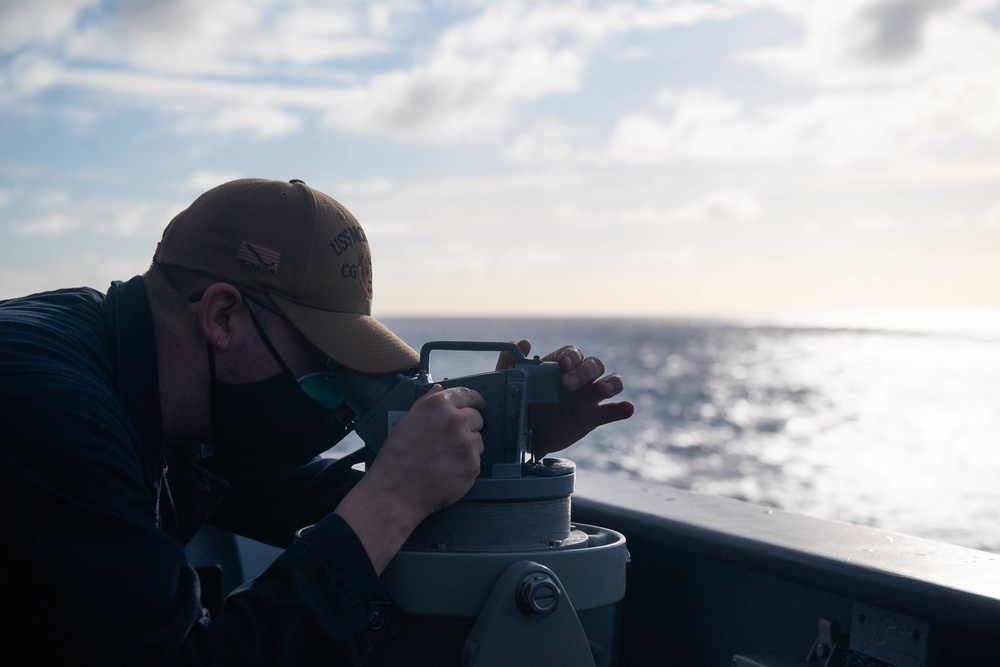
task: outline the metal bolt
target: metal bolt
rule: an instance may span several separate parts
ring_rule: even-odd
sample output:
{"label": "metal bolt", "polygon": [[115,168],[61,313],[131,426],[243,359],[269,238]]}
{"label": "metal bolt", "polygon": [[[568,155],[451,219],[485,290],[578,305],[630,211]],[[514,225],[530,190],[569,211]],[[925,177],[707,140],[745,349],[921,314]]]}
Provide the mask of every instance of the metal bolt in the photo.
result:
{"label": "metal bolt", "polygon": [[517,592],[517,602],[520,609],[525,615],[532,617],[543,617],[554,611],[558,606],[561,595],[561,591],[555,581],[548,574],[537,572],[525,576],[518,585]]}
{"label": "metal bolt", "polygon": [[377,609],[371,609],[367,614],[366,621],[369,628],[375,631],[381,630],[384,625],[385,621],[383,614]]}

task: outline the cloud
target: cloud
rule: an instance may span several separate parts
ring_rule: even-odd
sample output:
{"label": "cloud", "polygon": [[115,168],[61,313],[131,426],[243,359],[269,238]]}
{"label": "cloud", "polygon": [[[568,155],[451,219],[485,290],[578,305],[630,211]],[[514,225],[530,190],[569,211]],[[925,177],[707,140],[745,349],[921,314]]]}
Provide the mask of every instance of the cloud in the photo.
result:
{"label": "cloud", "polygon": [[872,214],[856,216],[849,221],[850,226],[854,229],[861,232],[871,233],[892,232],[899,231],[902,227],[899,222],[889,215]]}
{"label": "cloud", "polygon": [[737,158],[747,154],[749,143],[755,139],[747,135],[748,126],[742,102],[717,92],[708,90],[689,90],[681,92],[666,90],[657,95],[657,102],[674,112],[666,119],[644,113],[631,113],[619,120],[613,129],[606,156],[612,161],[639,164],[657,164],[681,158]]}
{"label": "cloud", "polygon": [[996,2],[944,0],[848,0],[833,3],[775,3],[777,8],[803,23],[804,35],[799,43],[748,51],[737,57],[778,77],[795,79],[797,101],[752,104],[723,91],[699,88],[664,89],[654,99],[661,112],[636,111],[623,115],[613,127],[603,157],[613,163],[651,165],[690,160],[737,162],[802,160],[840,168],[920,159],[926,162],[993,158],[1000,149],[1000,81],[995,64],[1000,61],[1000,34],[979,13]]}
{"label": "cloud", "polygon": [[749,54],[750,58],[804,72],[808,66],[801,61],[824,65],[823,77],[836,69],[842,76],[845,70],[859,71],[870,66],[898,66],[921,55],[935,45],[935,32],[942,23],[955,20],[963,8],[980,3],[957,0],[842,0],[835,3],[803,3],[798,6],[789,5],[783,8],[801,21],[805,30],[803,42],[796,46],[762,50]]}
{"label": "cloud", "polygon": [[838,175],[836,179],[827,180],[821,187],[839,189],[846,186],[867,190],[905,186],[937,187],[964,184],[994,184],[1000,182],[1000,159],[912,159],[904,161],[887,162],[872,168],[851,169]]}
{"label": "cloud", "polygon": [[503,153],[504,157],[518,162],[535,163],[542,162],[546,163],[588,160],[576,146],[580,140],[590,138],[596,133],[592,130],[551,120],[537,123],[514,138],[509,148]]}
{"label": "cloud", "polygon": [[[295,2],[129,2],[116,7],[84,0],[5,4],[1,10],[5,50],[13,56],[0,70],[0,105],[36,97],[53,88],[74,88],[95,94],[80,118],[91,123],[101,111],[125,106],[164,115],[178,132],[240,132],[258,140],[296,133],[315,117],[327,128],[422,142],[492,140],[515,124],[523,103],[580,90],[596,46],[613,36],[731,18],[762,6],[775,7],[801,21],[806,31],[800,43],[745,53],[741,57],[778,75],[793,77],[820,87],[817,94],[802,104],[748,110],[740,100],[709,90],[670,90],[660,95],[673,117],[636,113],[623,116],[615,127],[607,156],[614,161],[652,165],[679,158],[781,158],[807,156],[831,164],[846,165],[882,152],[894,141],[909,145],[929,142],[961,151],[996,136],[1000,90],[993,63],[1000,61],[1000,37],[976,12],[986,6],[982,0],[847,0],[835,3],[792,3],[748,0],[592,5],[553,2],[471,5],[436,14],[447,26],[429,38],[407,25],[425,26],[423,5]],[[507,154],[511,159],[594,160],[572,145],[582,140],[569,125],[553,120],[515,138]],[[346,71],[336,64],[360,59],[372,64]],[[956,123],[970,130],[961,136],[939,129]],[[897,86],[877,91],[859,88],[874,83]]]}
{"label": "cloud", "polygon": [[135,202],[120,200],[94,200],[75,203],[71,212],[64,212],[66,198],[60,193],[54,192],[47,199],[35,203],[47,210],[12,226],[13,231],[18,234],[28,236],[38,235],[52,237],[77,232],[118,236],[131,236],[137,233],[162,229],[165,220],[170,219],[164,215],[164,207],[145,202]]}
{"label": "cloud", "polygon": [[489,268],[494,262],[495,249],[468,241],[457,240],[450,242],[446,242],[435,248],[436,254],[432,255],[434,259],[421,268],[431,275],[437,276],[457,274],[463,276],[463,280],[481,278],[489,273]]}
{"label": "cloud", "polygon": [[754,193],[747,189],[728,189],[708,193],[668,212],[667,219],[672,222],[697,224],[714,223],[745,223],[754,221],[760,216],[761,207]]}
{"label": "cloud", "polygon": [[882,0],[863,8],[858,17],[861,29],[861,38],[855,48],[858,55],[865,59],[880,61],[896,61],[904,59],[920,51],[928,24],[935,14],[945,11],[956,4],[955,0]]}
{"label": "cloud", "polygon": [[753,50],[740,56],[745,60],[768,68],[777,73],[822,86],[853,86],[879,84],[900,85],[917,83],[931,76],[992,69],[998,53],[998,34],[981,15],[984,9],[995,4],[994,0],[844,0],[830,3],[802,3],[792,15],[803,24],[804,34],[801,43]]}
{"label": "cloud", "polygon": [[[19,42],[26,51],[0,73],[0,105],[61,86],[95,93],[92,110],[122,106],[163,113],[179,131],[244,131],[259,139],[298,132],[315,111],[325,127],[426,143],[492,139],[516,121],[520,103],[578,90],[595,47],[610,36],[724,19],[749,11],[743,2],[644,2],[587,5],[571,2],[544,2],[453,5],[433,15],[446,26],[437,33],[420,32],[407,26],[425,27],[425,5],[397,1],[371,6],[361,1],[340,3],[260,1],[250,4],[235,0],[162,2],[144,1],[98,6],[79,1],[57,12],[46,30],[29,31]],[[338,62],[363,60],[352,72],[337,67]]]}
{"label": "cloud", "polygon": [[[325,121],[330,125],[358,131],[384,133],[407,139],[442,142],[493,137],[514,122],[517,103],[580,90],[592,49],[610,35],[663,28],[734,16],[746,9],[726,2],[712,6],[699,3],[610,5],[593,8],[570,3],[507,3],[486,5],[485,10],[468,21],[456,23],[444,32],[424,61],[412,67],[376,74],[362,87],[352,90],[352,103],[327,113]],[[520,159],[536,146],[525,145],[531,140],[523,135],[511,149],[511,156]]]}
{"label": "cloud", "polygon": [[52,213],[47,215],[36,217],[28,221],[15,226],[15,231],[20,234],[28,236],[35,235],[56,236],[82,227],[82,223],[64,213]]}
{"label": "cloud", "polygon": [[186,187],[199,193],[199,194],[224,183],[244,177],[245,175],[241,172],[229,170],[221,171],[200,169],[192,173],[185,184]]}
{"label": "cloud", "polygon": [[[116,257],[106,252],[97,253],[87,252],[65,257],[61,262],[52,262],[40,268],[21,269],[8,267],[0,268],[0,298],[12,298],[41,291],[58,289],[73,285],[85,284],[103,291],[115,280],[142,273],[149,265],[149,255],[138,255],[131,257]],[[80,276],[88,276],[84,280]]]}
{"label": "cloud", "polygon": [[615,124],[605,151],[606,161],[636,164],[659,164],[688,159],[726,161],[805,160],[837,167],[888,162],[902,158],[985,158],[995,155],[1000,146],[1000,78],[980,71],[935,77],[918,86],[822,92],[801,103],[768,105],[750,110],[741,101],[718,92],[705,90],[663,91],[658,97],[668,110],[663,116],[646,113],[629,113]]}
{"label": "cloud", "polygon": [[747,188],[735,188],[709,192],[677,206],[666,208],[649,204],[627,208],[610,214],[597,213],[568,205],[558,207],[552,216],[555,220],[566,225],[604,227],[610,223],[616,225],[670,225],[741,224],[752,222],[759,218],[762,208],[755,194]]}
{"label": "cloud", "polygon": [[100,0],[33,0],[29,2],[0,2],[0,53],[11,53],[28,46],[55,44],[72,31],[81,13],[100,4]]}
{"label": "cloud", "polygon": [[382,177],[374,177],[364,180],[339,182],[333,190],[339,196],[370,196],[383,195],[391,192],[394,188],[394,184],[392,178]]}
{"label": "cloud", "polygon": [[77,60],[125,65],[133,69],[158,72],[198,74],[251,75],[254,69],[310,65],[385,52],[389,47],[369,31],[365,23],[366,9],[362,2],[337,3],[335,8],[325,3],[241,2],[236,0],[156,2],[148,1],[122,3],[119,12],[105,12],[99,20],[82,23],[65,42],[67,55]]}
{"label": "cloud", "polygon": [[577,185],[578,180],[575,174],[564,171],[535,171],[501,175],[491,175],[484,177],[463,177],[445,178],[415,183],[404,187],[405,193],[423,198],[438,199],[452,199],[456,197],[480,198],[510,195],[522,192],[536,192],[541,189],[552,189]]}
{"label": "cloud", "polygon": [[0,72],[0,108],[18,100],[32,97],[61,82],[64,77],[64,69],[60,63],[47,56],[34,53],[16,55]]}
{"label": "cloud", "polygon": [[182,133],[205,132],[211,133],[216,132],[230,133],[245,130],[256,138],[265,138],[285,136],[298,130],[305,124],[301,115],[290,113],[274,105],[257,104],[255,105],[229,105],[217,108],[207,117],[186,116],[176,125],[176,129]]}
{"label": "cloud", "polygon": [[652,268],[657,272],[664,264],[678,268],[688,268],[701,256],[699,250],[690,246],[676,246],[669,244],[649,244],[638,246],[628,251],[625,258],[631,266]]}
{"label": "cloud", "polygon": [[500,255],[499,259],[500,265],[509,268],[522,267],[526,268],[541,267],[553,267],[558,266],[566,259],[566,253],[558,249],[546,246],[534,245],[530,244],[504,250]]}
{"label": "cloud", "polygon": [[992,230],[1000,229],[1000,199],[990,204],[983,216],[982,223],[985,228]]}
{"label": "cloud", "polygon": [[381,247],[381,243],[380,239],[385,239],[414,236],[419,234],[420,229],[412,223],[408,222],[380,220],[363,220],[362,223],[367,236],[370,240],[373,247],[377,246]]}

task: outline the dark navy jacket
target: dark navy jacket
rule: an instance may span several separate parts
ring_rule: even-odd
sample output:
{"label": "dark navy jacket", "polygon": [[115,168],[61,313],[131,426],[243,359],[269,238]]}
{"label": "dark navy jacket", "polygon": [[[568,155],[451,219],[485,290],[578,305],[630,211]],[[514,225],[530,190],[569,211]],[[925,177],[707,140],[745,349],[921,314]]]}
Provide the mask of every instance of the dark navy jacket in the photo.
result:
{"label": "dark navy jacket", "polygon": [[[4,562],[0,621],[7,655],[24,655],[29,664],[184,665],[263,665],[352,664],[392,629],[392,607],[356,535],[340,517],[329,513],[350,487],[347,462],[322,459],[257,480],[220,478],[207,470],[212,458],[201,460],[201,446],[193,444],[188,451],[166,451],[163,444],[152,319],[141,278],[112,285],[107,296],[87,288],[63,290],[0,302],[0,544]],[[211,618],[201,607],[198,576],[186,559],[184,546],[204,522],[280,547],[287,547],[267,571],[228,596],[222,612]],[[299,539],[293,539],[296,529],[316,524]]]}

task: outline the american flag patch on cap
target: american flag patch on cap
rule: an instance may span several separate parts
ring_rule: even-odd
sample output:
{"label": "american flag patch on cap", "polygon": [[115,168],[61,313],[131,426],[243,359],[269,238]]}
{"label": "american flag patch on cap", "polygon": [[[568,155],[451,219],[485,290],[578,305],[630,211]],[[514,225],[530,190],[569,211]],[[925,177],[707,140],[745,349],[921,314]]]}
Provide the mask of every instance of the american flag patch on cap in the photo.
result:
{"label": "american flag patch on cap", "polygon": [[244,265],[263,271],[270,274],[275,274],[277,270],[280,257],[280,253],[248,242],[243,242],[240,246],[237,257],[237,262]]}

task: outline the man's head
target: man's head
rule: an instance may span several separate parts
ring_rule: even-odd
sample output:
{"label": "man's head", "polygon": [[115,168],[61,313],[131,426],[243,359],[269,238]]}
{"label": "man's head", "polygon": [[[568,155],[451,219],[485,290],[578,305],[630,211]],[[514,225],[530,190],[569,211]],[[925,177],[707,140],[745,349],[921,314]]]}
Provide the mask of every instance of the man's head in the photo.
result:
{"label": "man's head", "polygon": [[388,373],[414,367],[420,362],[417,353],[371,316],[372,288],[371,256],[366,235],[354,216],[337,201],[295,179],[289,183],[257,179],[244,179],[223,184],[203,194],[191,206],[176,216],[165,230],[154,257],[154,264],[188,270],[264,294],[278,311],[319,350],[339,364],[363,372]]}

